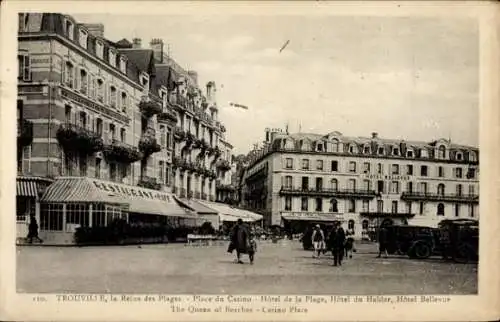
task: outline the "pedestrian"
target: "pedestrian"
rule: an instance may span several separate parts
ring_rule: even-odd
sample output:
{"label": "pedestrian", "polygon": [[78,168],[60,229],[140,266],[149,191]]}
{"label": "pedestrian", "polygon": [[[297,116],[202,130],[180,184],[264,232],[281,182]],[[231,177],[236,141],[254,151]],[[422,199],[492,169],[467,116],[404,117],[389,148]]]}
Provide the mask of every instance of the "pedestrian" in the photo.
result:
{"label": "pedestrian", "polygon": [[382,254],[383,252],[386,259],[388,256],[387,248],[388,244],[388,231],[386,227],[382,226],[381,225],[379,232],[379,253],[377,257],[378,258],[380,258]]}
{"label": "pedestrian", "polygon": [[246,254],[248,251],[249,233],[247,227],[244,226],[242,219],[238,219],[237,223],[233,228],[231,234],[231,239],[230,244],[228,250],[231,254],[236,249],[237,263],[242,264],[244,263],[241,259],[241,254]]}
{"label": "pedestrian", "polygon": [[329,243],[329,249],[331,249],[334,260],[333,266],[341,266],[344,255],[345,239],[345,232],[338,221],[334,226],[329,236],[328,245]]}
{"label": "pedestrian", "polygon": [[255,234],[251,232],[249,235],[249,242],[248,253],[250,261],[250,264],[253,264],[254,260],[255,253],[257,252],[257,243],[255,238]]}
{"label": "pedestrian", "polygon": [[325,237],[324,233],[319,224],[317,224],[313,232],[311,237],[314,250],[313,251],[313,258],[317,256],[319,258],[321,254],[321,253],[325,247]]}
{"label": "pedestrian", "polygon": [[38,235],[38,228],[39,228],[35,217],[32,214],[30,217],[30,222],[28,228],[28,234],[27,239],[30,244],[34,243],[33,242],[33,239],[36,239],[38,242],[43,243],[43,241]]}
{"label": "pedestrian", "polygon": [[345,254],[346,257],[352,258],[353,254],[353,252],[357,252],[356,251],[354,243],[354,235],[355,233],[353,228],[349,228],[346,232]]}

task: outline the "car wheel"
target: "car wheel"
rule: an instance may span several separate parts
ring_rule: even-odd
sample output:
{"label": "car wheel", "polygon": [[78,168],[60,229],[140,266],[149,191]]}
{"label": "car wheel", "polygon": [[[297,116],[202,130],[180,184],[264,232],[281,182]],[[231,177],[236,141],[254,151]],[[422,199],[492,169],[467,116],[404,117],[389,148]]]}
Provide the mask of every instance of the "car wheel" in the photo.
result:
{"label": "car wheel", "polygon": [[413,251],[415,255],[415,258],[420,259],[425,259],[430,257],[432,252],[431,248],[428,244],[421,242],[422,243],[417,243],[414,247]]}
{"label": "car wheel", "polygon": [[461,244],[457,249],[456,253],[454,257],[455,262],[460,263],[466,264],[467,263],[471,260],[472,256],[472,252],[470,248],[467,244]]}

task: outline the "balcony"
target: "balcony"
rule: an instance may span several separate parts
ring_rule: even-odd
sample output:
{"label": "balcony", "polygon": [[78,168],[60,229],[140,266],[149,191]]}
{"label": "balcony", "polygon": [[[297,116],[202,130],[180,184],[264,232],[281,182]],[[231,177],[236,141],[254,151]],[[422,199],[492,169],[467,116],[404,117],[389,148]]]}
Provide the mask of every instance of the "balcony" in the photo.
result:
{"label": "balcony", "polygon": [[343,189],[321,188],[317,189],[313,188],[298,188],[282,186],[280,192],[281,195],[310,196],[320,196],[329,197],[346,198],[369,199],[375,198],[377,194],[374,190],[358,189]]}
{"label": "balcony", "polygon": [[144,154],[142,155],[146,158],[148,157],[152,154],[161,151],[161,147],[158,143],[156,139],[155,132],[153,129],[148,129],[142,136],[139,142],[139,150]]}
{"label": "balcony", "polygon": [[373,212],[360,212],[361,217],[362,216],[380,218],[390,217],[399,218],[403,217],[404,218],[410,218],[415,216],[415,214],[414,213],[400,212],[383,212],[375,211]]}
{"label": "balcony", "polygon": [[225,172],[231,170],[231,166],[229,162],[230,161],[224,160],[220,160],[217,165],[217,167],[220,171]]}
{"label": "balcony", "polygon": [[160,113],[159,113],[157,117],[158,121],[171,122],[175,124],[176,122],[177,124],[178,119],[177,115],[171,111],[164,111]]}
{"label": "balcony", "polygon": [[23,147],[31,144],[33,140],[33,122],[29,121],[23,119],[23,120],[19,122],[18,126],[17,135],[17,143],[18,147]]}
{"label": "balcony", "polygon": [[158,183],[156,178],[144,176],[139,180],[138,185],[138,186],[154,190],[160,190],[161,188],[161,184]]}
{"label": "balcony", "polygon": [[160,114],[162,112],[162,108],[161,104],[153,100],[147,96],[143,96],[141,99],[139,103],[139,108],[142,113],[144,117],[149,118],[154,115],[156,114]]}
{"label": "balcony", "polygon": [[479,203],[479,195],[475,194],[444,194],[424,192],[404,192],[401,196],[401,200],[416,201],[433,201],[440,202],[440,201],[444,202],[467,203]]}
{"label": "balcony", "polygon": [[214,148],[210,147],[209,146],[208,151],[209,156],[214,156],[214,158],[215,160],[219,158],[220,157],[222,153],[218,146]]}
{"label": "balcony", "polygon": [[189,147],[193,144],[196,139],[194,135],[188,131],[185,131],[185,138],[184,140],[186,144],[185,146],[189,146]]}
{"label": "balcony", "polygon": [[69,150],[75,150],[89,154],[99,151],[103,150],[104,146],[102,137],[97,133],[93,131],[89,130],[84,127],[75,124],[69,123],[62,123],[57,131],[56,136],[59,142],[64,149]]}
{"label": "balcony", "polygon": [[117,140],[113,139],[111,144],[105,145],[104,150],[104,154],[108,159],[124,163],[132,163],[141,160],[143,156],[141,152],[137,148],[133,146]]}
{"label": "balcony", "polygon": [[172,95],[171,98],[171,104],[175,105],[182,108],[182,109],[186,109],[187,107],[187,99],[181,95],[177,93],[176,95]]}
{"label": "balcony", "polygon": [[175,141],[180,142],[184,140],[186,135],[186,134],[180,127],[176,126],[174,129],[173,133],[174,139]]}
{"label": "balcony", "polygon": [[193,143],[193,148],[195,149],[199,149],[203,151],[207,151],[208,147],[209,149],[209,144],[203,139],[195,139]]}

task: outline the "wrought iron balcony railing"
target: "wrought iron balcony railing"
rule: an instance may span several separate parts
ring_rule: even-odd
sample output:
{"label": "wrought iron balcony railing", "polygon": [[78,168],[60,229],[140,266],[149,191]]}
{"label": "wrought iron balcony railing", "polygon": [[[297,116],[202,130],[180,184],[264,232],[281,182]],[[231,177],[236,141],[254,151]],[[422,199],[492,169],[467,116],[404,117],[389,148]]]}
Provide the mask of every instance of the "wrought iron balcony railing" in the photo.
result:
{"label": "wrought iron balcony railing", "polygon": [[459,193],[451,194],[438,193],[420,192],[404,192],[401,196],[401,200],[413,200],[418,201],[416,200],[439,201],[448,202],[469,203],[469,202],[478,203],[479,201],[479,195],[475,194],[457,194]]}
{"label": "wrought iron balcony railing", "polygon": [[286,195],[301,195],[324,196],[340,197],[351,198],[357,198],[370,199],[376,197],[377,193],[373,190],[361,189],[345,189],[323,188],[310,188],[294,187],[282,186],[279,194]]}
{"label": "wrought iron balcony railing", "polygon": [[88,129],[86,127],[78,125],[71,123],[62,123],[57,131],[56,136],[59,142],[64,149],[71,150],[77,150],[86,153],[90,154],[99,151],[103,150],[104,144],[102,137],[98,133]]}

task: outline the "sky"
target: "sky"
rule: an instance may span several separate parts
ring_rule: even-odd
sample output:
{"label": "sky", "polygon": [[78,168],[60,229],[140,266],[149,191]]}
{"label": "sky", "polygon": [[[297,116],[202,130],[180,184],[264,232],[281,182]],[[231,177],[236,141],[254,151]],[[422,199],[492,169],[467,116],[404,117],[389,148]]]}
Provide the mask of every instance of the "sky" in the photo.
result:
{"label": "sky", "polygon": [[[245,153],[265,138],[265,128],[285,128],[288,123],[289,132],[326,133],[338,131],[348,136],[370,136],[370,132],[378,132],[381,138],[431,141],[440,138],[450,139],[455,143],[478,146],[479,104],[479,87],[478,26],[475,20],[464,18],[337,16],[320,16],[186,15],[129,16],[108,14],[96,15],[73,14],[79,22],[104,24],[106,38],[115,41],[122,39],[142,38],[142,47],[148,47],[151,38],[162,38],[170,49],[171,57],[186,69],[196,70],[199,75],[199,83],[203,90],[208,81],[216,82],[219,119],[227,126],[226,138],[234,147],[234,154]],[[229,101],[248,106],[248,110],[231,107]],[[288,41],[288,45],[280,52],[280,48]]]}

